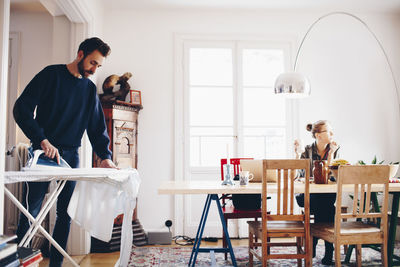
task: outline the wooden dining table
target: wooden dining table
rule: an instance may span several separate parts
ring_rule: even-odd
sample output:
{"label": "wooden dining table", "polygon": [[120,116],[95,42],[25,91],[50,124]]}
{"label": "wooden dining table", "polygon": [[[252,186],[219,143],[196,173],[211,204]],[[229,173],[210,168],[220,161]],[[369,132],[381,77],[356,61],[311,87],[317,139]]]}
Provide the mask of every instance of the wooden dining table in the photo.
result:
{"label": "wooden dining table", "polygon": [[[251,183],[242,187],[238,182],[234,185],[222,185],[220,181],[211,181],[164,181],[158,186],[158,194],[169,194],[173,195],[182,194],[203,194],[207,195],[199,225],[188,266],[195,266],[196,259],[199,252],[209,252],[213,261],[214,253],[222,253],[229,252],[230,254],[233,266],[237,266],[235,257],[230,240],[229,234],[224,220],[221,206],[219,201],[218,194],[261,194],[262,190],[262,183]],[[207,218],[210,205],[213,200],[215,201],[227,242],[229,248],[200,248],[201,240]],[[388,258],[389,266],[393,266],[393,258],[397,221],[397,216],[391,216],[389,231],[388,246]],[[326,184],[315,184],[311,183],[309,189],[311,193],[316,193],[320,194],[327,193],[335,193],[337,189],[336,183]],[[389,192],[393,195],[392,210],[392,214],[398,214],[399,209],[400,183],[389,183]],[[267,193],[272,195],[277,193],[277,187],[276,183],[270,183],[267,187]],[[304,186],[299,182],[294,185],[294,193],[303,193]],[[381,191],[384,185],[373,185],[371,191],[374,192]],[[348,192],[352,192],[354,188],[352,185],[343,185],[343,191]],[[374,206],[378,205],[376,200]]]}

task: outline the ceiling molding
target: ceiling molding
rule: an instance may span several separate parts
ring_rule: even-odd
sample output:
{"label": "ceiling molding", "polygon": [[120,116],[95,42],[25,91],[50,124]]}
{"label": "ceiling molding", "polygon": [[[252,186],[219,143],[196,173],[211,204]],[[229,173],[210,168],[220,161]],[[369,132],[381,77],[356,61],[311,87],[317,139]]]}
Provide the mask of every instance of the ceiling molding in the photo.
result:
{"label": "ceiling molding", "polygon": [[76,23],[83,23],[87,24],[93,22],[93,15],[85,1],[77,0],[39,0],[53,16],[65,15],[71,22]]}
{"label": "ceiling molding", "polygon": [[77,0],[55,0],[59,6],[64,12],[65,15],[69,18],[71,22],[78,23],[89,23],[93,21],[93,16],[88,6],[87,6],[85,1]]}
{"label": "ceiling molding", "polygon": [[64,13],[56,3],[54,0],[40,0],[40,2],[45,8],[52,16],[59,16],[64,15]]}

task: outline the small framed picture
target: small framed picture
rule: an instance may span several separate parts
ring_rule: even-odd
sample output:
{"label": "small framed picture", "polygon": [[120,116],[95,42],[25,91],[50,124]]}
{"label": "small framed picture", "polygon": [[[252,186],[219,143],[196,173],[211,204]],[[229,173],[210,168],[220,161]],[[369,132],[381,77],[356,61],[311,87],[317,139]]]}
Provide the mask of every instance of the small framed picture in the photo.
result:
{"label": "small framed picture", "polygon": [[142,104],[141,99],[141,91],[135,90],[130,90],[130,101],[131,103],[136,105],[140,105]]}

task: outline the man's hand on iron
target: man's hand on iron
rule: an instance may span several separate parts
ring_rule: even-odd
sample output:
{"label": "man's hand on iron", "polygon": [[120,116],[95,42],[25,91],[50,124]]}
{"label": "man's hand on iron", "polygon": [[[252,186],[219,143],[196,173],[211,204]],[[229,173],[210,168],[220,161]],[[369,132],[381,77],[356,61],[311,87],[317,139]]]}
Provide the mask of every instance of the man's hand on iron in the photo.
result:
{"label": "man's hand on iron", "polygon": [[116,165],[109,159],[106,159],[102,160],[100,164],[100,168],[113,168],[117,169]]}
{"label": "man's hand on iron", "polygon": [[44,152],[45,156],[46,156],[51,159],[52,159],[56,158],[57,164],[60,164],[60,156],[57,148],[52,145],[47,139],[44,139],[40,144],[42,149]]}

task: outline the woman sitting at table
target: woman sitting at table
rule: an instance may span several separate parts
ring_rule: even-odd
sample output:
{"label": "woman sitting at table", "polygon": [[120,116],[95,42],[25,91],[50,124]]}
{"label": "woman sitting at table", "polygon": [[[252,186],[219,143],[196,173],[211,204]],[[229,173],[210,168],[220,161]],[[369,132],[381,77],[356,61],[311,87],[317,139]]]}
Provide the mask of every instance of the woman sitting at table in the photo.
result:
{"label": "woman sitting at table", "polygon": [[[333,141],[333,133],[332,128],[329,122],[325,120],[320,120],[312,124],[307,125],[306,129],[312,133],[312,136],[316,141],[303,149],[300,145],[299,140],[295,140],[294,145],[296,156],[296,158],[310,159],[310,170],[312,171],[314,160],[327,160],[330,166],[331,161],[337,157],[339,147],[335,141]],[[336,194],[334,193],[327,194],[310,194],[310,210],[314,217],[315,222],[334,222]],[[333,265],[332,256],[333,258],[333,244],[325,241],[325,254],[321,262],[325,265]],[[300,207],[304,207],[304,194],[296,195],[296,200]],[[314,237],[313,244],[313,258],[315,255],[316,247],[318,239]],[[304,173],[299,175],[304,177]]]}

